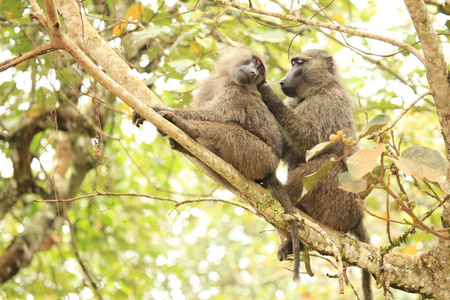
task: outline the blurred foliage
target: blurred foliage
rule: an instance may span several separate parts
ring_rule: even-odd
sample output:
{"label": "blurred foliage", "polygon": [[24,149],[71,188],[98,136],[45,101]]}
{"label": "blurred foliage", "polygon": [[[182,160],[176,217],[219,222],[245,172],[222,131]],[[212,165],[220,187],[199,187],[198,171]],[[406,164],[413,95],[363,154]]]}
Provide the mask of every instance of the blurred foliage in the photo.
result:
{"label": "blurred foliage", "polygon": [[[312,256],[314,277],[302,276],[302,282],[296,285],[291,281],[290,262],[279,263],[276,259],[277,237],[273,228],[241,208],[217,202],[194,203],[174,208],[174,203],[141,197],[119,196],[78,200],[67,216],[74,227],[77,245],[84,263],[92,274],[104,299],[326,299],[349,299],[355,296],[348,286],[344,295],[338,295],[338,281],[325,275],[335,273],[334,267],[322,258]],[[198,80],[208,74],[218,53],[226,51],[227,45],[245,44],[264,55],[269,69],[268,80],[281,96],[277,83],[290,66],[288,58],[304,49],[321,48],[332,52],[340,66],[344,82],[355,103],[355,116],[359,133],[363,132],[367,120],[381,114],[395,118],[407,104],[428,88],[423,67],[408,53],[404,52],[389,56],[367,56],[346,47],[347,43],[363,51],[379,54],[394,54],[398,49],[390,45],[306,26],[286,27],[297,24],[259,15],[247,15],[237,10],[201,2],[192,12],[196,1],[112,1],[85,0],[83,6],[91,23],[129,63],[142,79],[168,107],[184,107],[189,104]],[[191,165],[182,155],[172,152],[166,139],[156,135],[156,131],[149,123],[139,130],[131,126],[131,110],[109,94],[86,74],[68,54],[58,51],[29,60],[0,74],[0,126],[4,134],[9,133],[28,118],[38,118],[43,111],[52,110],[62,105],[75,105],[82,111],[94,93],[106,102],[115,102],[104,130],[104,159],[90,172],[79,190],[78,196],[103,191],[122,193],[138,193],[181,200],[199,197],[230,197],[227,193]],[[0,287],[0,298],[9,299],[92,299],[95,295],[75,256],[69,225],[66,220],[54,234],[53,242],[36,253],[32,264]],[[322,13],[316,13],[330,2],[305,0],[293,13],[325,22],[333,22],[397,38],[408,43],[416,43],[417,37],[401,1],[389,1],[390,6],[372,1],[335,1]],[[27,1],[0,1],[0,56],[3,60],[29,51],[49,40],[43,28],[29,19],[30,7]],[[425,146],[443,153],[443,143],[432,99],[428,97],[413,108],[393,129],[396,138],[403,134],[403,149],[410,146]],[[0,221],[0,248],[4,250],[42,204],[31,201],[40,198],[30,193]],[[36,159],[33,169],[41,187],[48,186],[53,171],[51,163],[56,147],[56,131],[48,129],[35,136],[30,148]],[[420,232],[408,238],[407,244],[396,251],[415,255],[429,248],[434,236]],[[435,204],[412,180],[404,182],[411,200],[418,204],[414,211],[419,215]],[[375,247],[389,245],[384,221],[368,216],[367,223]],[[9,145],[0,140],[0,188],[4,188],[12,175]],[[368,210],[386,218],[384,193],[375,189],[366,199]],[[291,1],[253,1],[257,8],[287,13]],[[435,16],[438,30],[448,34],[447,18],[439,14]],[[349,268],[349,279],[359,292],[359,269]],[[404,232],[408,226],[391,224],[391,233],[394,238]],[[417,296],[394,290],[396,299],[413,299]],[[363,139],[359,145],[372,149],[377,144]],[[427,219],[430,224],[439,225],[439,213]],[[400,211],[391,211],[391,218],[408,218]],[[386,14],[395,7],[397,13],[387,21]],[[374,290],[377,299],[383,297],[381,290]],[[450,54],[448,43],[443,51]]]}

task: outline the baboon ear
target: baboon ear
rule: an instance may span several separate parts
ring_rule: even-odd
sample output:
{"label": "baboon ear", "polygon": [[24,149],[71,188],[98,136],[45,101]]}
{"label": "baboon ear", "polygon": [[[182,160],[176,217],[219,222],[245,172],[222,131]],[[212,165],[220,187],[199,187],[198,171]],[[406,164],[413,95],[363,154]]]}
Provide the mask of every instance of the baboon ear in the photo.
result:
{"label": "baboon ear", "polygon": [[326,56],[325,63],[326,61],[326,66],[329,72],[333,74],[334,65],[334,61],[332,56],[328,56],[327,58]]}

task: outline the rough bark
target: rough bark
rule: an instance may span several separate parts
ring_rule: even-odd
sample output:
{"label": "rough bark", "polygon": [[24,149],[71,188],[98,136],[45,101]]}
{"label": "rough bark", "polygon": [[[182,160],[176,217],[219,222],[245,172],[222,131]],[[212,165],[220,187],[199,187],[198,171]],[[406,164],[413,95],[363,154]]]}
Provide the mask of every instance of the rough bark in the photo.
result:
{"label": "rough bark", "polygon": [[414,25],[421,44],[424,55],[428,81],[433,92],[433,97],[437,107],[437,111],[445,143],[447,158],[447,178],[450,178],[450,101],[450,89],[449,72],[438,36],[434,28],[432,19],[426,8],[425,3],[421,0],[405,0],[405,3]]}
{"label": "rough bark", "polygon": [[[75,27],[68,29],[76,25],[82,26],[84,34],[81,38],[76,36],[75,41],[79,40],[77,44],[57,26],[50,24],[42,12],[37,12],[32,15],[48,29],[55,47],[63,49],[70,53],[86,71],[90,73],[95,79],[112,93],[121,99],[132,108],[158,128],[163,129],[166,134],[173,138],[187,150],[221,175],[237,188],[239,197],[244,198],[255,207],[257,203],[263,200],[265,193],[262,187],[252,181],[248,181],[230,165],[194,141],[182,131],[149,108],[148,104],[148,97],[152,97],[151,105],[156,105],[155,102],[162,103],[150,92],[142,94],[139,99],[136,89],[149,91],[146,86],[131,74],[131,70],[106,42],[99,42],[100,37],[85,18],[77,22],[73,20],[79,18],[80,11],[78,5],[72,0],[58,2],[60,13],[70,19],[67,25],[68,31],[74,34],[80,33],[80,29]],[[87,53],[95,59],[106,72],[108,76],[90,60],[82,50],[86,48],[89,40],[94,40],[99,43],[90,44]],[[134,77],[134,80],[125,80],[121,78]],[[115,81],[113,77],[122,82],[124,86]],[[94,48],[101,48],[101,51],[94,51]],[[104,59],[109,57],[115,57],[115,59]],[[114,65],[118,63],[118,68]]]}
{"label": "rough bark", "polygon": [[[433,97],[435,102],[445,144],[447,163],[447,180],[450,180],[450,80],[448,67],[446,62],[444,56],[439,38],[434,28],[432,19],[427,10],[425,3],[421,0],[405,0],[405,4],[411,17],[421,44],[425,59],[425,65],[429,84],[433,92]],[[441,284],[436,284],[436,288],[431,291],[433,296],[439,297],[439,299],[450,299],[450,292],[449,288],[450,280],[448,274],[450,274],[450,243],[448,240],[438,239],[424,258],[424,264],[427,265],[429,273],[432,275],[433,283],[439,282]],[[442,214],[442,228],[450,229],[450,217],[447,212],[450,210],[450,203],[447,201],[444,205],[445,208]],[[440,273],[442,269],[445,273]]]}
{"label": "rough bark", "polygon": [[64,19],[67,36],[81,49],[86,53],[94,58],[96,62],[100,65],[111,78],[127,90],[132,91],[135,96],[148,106],[159,106],[163,105],[162,101],[135,76],[130,74],[132,74],[131,69],[128,65],[111,47],[98,33],[90,24],[75,1],[56,1],[57,5],[58,11]]}

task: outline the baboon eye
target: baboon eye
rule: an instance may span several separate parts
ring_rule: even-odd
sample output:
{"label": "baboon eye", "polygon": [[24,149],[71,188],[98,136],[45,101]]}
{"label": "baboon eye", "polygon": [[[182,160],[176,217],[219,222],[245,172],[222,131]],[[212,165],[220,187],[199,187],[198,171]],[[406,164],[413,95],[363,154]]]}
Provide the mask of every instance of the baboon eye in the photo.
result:
{"label": "baboon eye", "polygon": [[262,75],[264,75],[265,70],[263,66],[262,65],[258,67],[258,72]]}
{"label": "baboon eye", "polygon": [[258,65],[262,63],[261,62],[258,58],[254,57],[253,58],[253,63]]}
{"label": "baboon eye", "polygon": [[292,63],[291,61],[292,66],[296,65],[296,64],[300,65],[304,63],[304,60],[300,59],[295,59],[297,60],[292,60]]}

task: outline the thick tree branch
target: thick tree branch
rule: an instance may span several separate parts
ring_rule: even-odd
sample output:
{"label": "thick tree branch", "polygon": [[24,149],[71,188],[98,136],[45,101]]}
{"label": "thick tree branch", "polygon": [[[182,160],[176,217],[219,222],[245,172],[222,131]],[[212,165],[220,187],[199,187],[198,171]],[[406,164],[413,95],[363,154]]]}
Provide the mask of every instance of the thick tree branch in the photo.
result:
{"label": "thick tree branch", "polygon": [[35,179],[32,174],[30,165],[33,156],[29,148],[31,142],[34,136],[39,132],[48,128],[58,129],[64,131],[73,132],[92,137],[98,132],[98,128],[93,127],[91,123],[86,121],[85,117],[72,107],[60,106],[56,111],[56,122],[47,121],[55,117],[50,110],[50,109],[37,118],[24,120],[19,127],[9,134],[5,139],[10,145],[9,149],[14,170],[14,175],[7,187],[1,190],[0,195],[0,221],[25,193],[40,193],[35,183]]}
{"label": "thick tree branch", "polygon": [[[447,285],[447,274],[450,274],[450,266],[447,264],[441,264],[432,258],[444,257],[448,257],[450,250],[441,248],[433,249],[424,253],[414,256],[406,254],[390,253],[381,254],[381,249],[363,243],[359,243],[352,238],[345,234],[330,230],[323,230],[328,234],[325,235],[315,228],[318,226],[307,216],[301,213],[295,215],[299,220],[299,236],[311,249],[315,250],[324,255],[334,256],[333,247],[327,240],[327,236],[332,239],[339,250],[341,256],[344,261],[351,265],[358,266],[376,275],[377,278],[389,282],[391,286],[408,292],[419,293],[425,295],[432,295],[437,299],[448,299],[450,292],[448,289],[442,289],[442,287]],[[439,272],[432,272],[438,270]]]}
{"label": "thick tree branch", "polygon": [[86,53],[94,58],[95,60],[112,79],[127,90],[131,92],[135,97],[148,106],[159,106],[163,105],[162,101],[144,84],[136,76],[132,75],[132,71],[128,65],[111,47],[98,33],[90,24],[78,5],[74,0],[62,1],[58,0],[57,4],[59,12],[64,19],[68,38]]}
{"label": "thick tree branch", "polygon": [[[133,90],[136,86],[132,84],[124,88],[119,84],[123,79],[122,85],[125,86],[127,78],[132,77],[123,60],[108,60],[112,51],[108,44],[104,45],[102,40],[90,26],[73,0],[64,2],[60,1],[59,11],[64,17],[70,35],[74,40],[70,38],[57,26],[48,26],[55,23],[49,22],[39,11],[35,12],[36,17],[49,31],[53,43],[70,53],[85,70],[91,74],[97,81],[158,127],[162,129],[190,152],[222,175],[242,192],[241,196],[258,209],[258,214],[273,224],[283,226],[287,223],[276,213],[282,211],[281,207],[278,202],[267,200],[263,202],[264,190],[253,182],[247,182],[236,170],[208,151],[201,147],[177,128],[154,112],[141,101],[147,96],[134,96]],[[389,253],[382,256],[376,248],[369,245],[361,244],[343,234],[329,233],[328,236],[333,239],[342,259],[354,265],[358,265],[372,273],[383,273],[387,274],[384,278],[391,284],[410,291],[441,296],[435,291],[430,291],[434,286],[423,287],[420,282],[414,282],[419,278],[430,275],[420,256],[416,258],[409,256]],[[339,256],[324,236],[318,232],[306,219],[300,218],[300,235],[308,244],[312,248],[325,254]],[[380,39],[370,34],[324,23],[296,18],[283,15],[281,19],[294,21],[344,32],[377,39],[403,47],[424,61],[422,54],[409,45],[388,39]],[[93,63],[81,49],[93,57],[111,77],[109,77]],[[264,14],[255,10],[242,7],[248,11]],[[116,68],[116,64],[122,67],[121,72]],[[154,105],[157,100],[153,99],[150,105]],[[117,75],[116,79],[112,79],[113,74]],[[75,26],[82,26],[82,31]],[[437,287],[439,282],[435,281]]]}
{"label": "thick tree branch", "polygon": [[[132,94],[108,76],[92,62],[76,44],[59,28],[48,28],[53,42],[71,54],[83,68],[93,76],[99,83],[105,87],[112,93],[121,99],[131,107],[157,127],[164,130],[168,135],[173,138],[193,155],[201,160],[229,181],[233,185],[241,191],[241,197],[245,197],[249,203],[256,207],[257,203],[263,201],[265,193],[262,187],[252,181],[246,179],[230,165],[201,146],[171,123],[150,109]],[[110,65],[102,66],[105,69],[109,67],[111,72],[117,74],[114,64],[118,63],[122,64],[125,69],[129,71],[128,67],[122,59],[119,61],[110,62]],[[110,57],[111,49],[107,44],[107,48],[96,54],[102,57]],[[85,29],[89,26],[91,28],[84,33],[95,32],[86,21],[83,25]],[[73,7],[64,7],[62,14],[67,13],[67,10],[74,12]],[[134,77],[128,73],[122,74],[124,78]],[[95,35],[84,40],[98,40]],[[40,19],[44,26],[48,21]],[[73,15],[68,15],[68,19],[73,19]],[[93,54],[90,47],[88,53]],[[72,0],[67,2],[74,3]],[[80,11],[76,10],[77,14]],[[143,85],[140,81],[138,82]],[[99,37],[97,38],[103,40]]]}
{"label": "thick tree branch", "polygon": [[450,179],[450,101],[450,90],[449,73],[440,42],[433,25],[433,22],[426,8],[425,3],[421,0],[405,0],[405,3],[414,25],[421,43],[424,55],[426,60],[425,63],[428,81],[433,91],[434,100],[437,107],[437,111],[441,125],[446,148],[448,163],[447,178]]}
{"label": "thick tree branch", "polygon": [[[450,180],[450,86],[450,76],[439,39],[435,31],[432,21],[425,4],[422,0],[405,0],[405,3],[412,20],[421,43],[426,61],[427,79],[433,91],[433,97],[437,107],[437,112],[441,126],[442,134],[444,139],[447,159],[447,180]],[[450,215],[447,213],[450,209],[450,204],[445,202],[442,217],[442,224],[444,228],[450,228]],[[435,251],[441,250],[444,251],[450,249],[450,244],[448,241],[438,240]]]}

